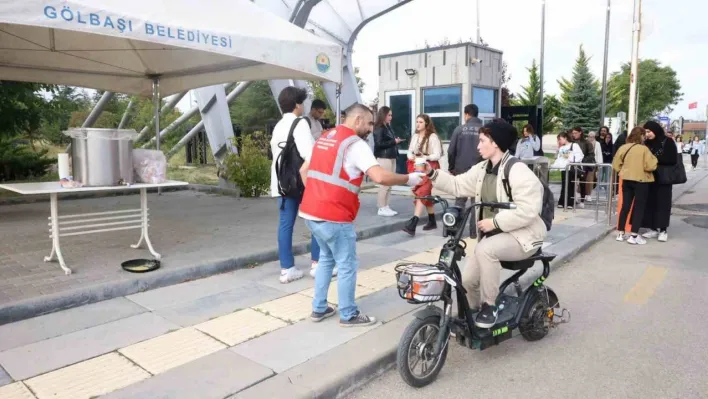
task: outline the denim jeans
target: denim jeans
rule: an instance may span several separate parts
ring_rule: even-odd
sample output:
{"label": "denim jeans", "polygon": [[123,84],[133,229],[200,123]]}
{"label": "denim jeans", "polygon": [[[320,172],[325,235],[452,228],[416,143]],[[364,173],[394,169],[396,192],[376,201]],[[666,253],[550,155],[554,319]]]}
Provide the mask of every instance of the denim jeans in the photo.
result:
{"label": "denim jeans", "polygon": [[[293,239],[294,227],[299,208],[299,203],[296,199],[285,197],[278,198],[279,216],[278,239],[278,248],[280,265],[282,269],[288,269],[294,266],[293,243]],[[320,249],[316,240],[313,235],[311,242],[311,258],[314,262],[319,260]],[[283,203],[282,209],[280,209]]]}
{"label": "denim jeans", "polygon": [[306,224],[320,245],[320,259],[315,278],[315,292],[313,302],[313,311],[320,313],[326,311],[328,291],[332,276],[333,269],[336,263],[338,268],[337,283],[340,320],[349,320],[357,314],[358,309],[355,302],[356,279],[359,263],[356,253],[356,233],[353,223],[343,223],[321,222],[306,220]]}
{"label": "denim jeans", "polygon": [[[610,181],[610,177],[611,169],[606,167],[603,167],[599,169],[599,174],[598,183],[609,183]],[[598,184],[598,189],[607,190],[609,186],[602,186]]]}

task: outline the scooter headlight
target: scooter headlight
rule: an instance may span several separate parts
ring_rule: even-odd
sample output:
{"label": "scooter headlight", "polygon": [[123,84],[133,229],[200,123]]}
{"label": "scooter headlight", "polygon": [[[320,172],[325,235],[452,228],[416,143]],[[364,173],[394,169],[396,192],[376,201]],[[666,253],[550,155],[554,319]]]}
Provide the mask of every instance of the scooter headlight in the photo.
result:
{"label": "scooter headlight", "polygon": [[456,225],[459,214],[458,210],[454,208],[452,208],[443,214],[442,220],[444,225],[451,228],[455,226]]}

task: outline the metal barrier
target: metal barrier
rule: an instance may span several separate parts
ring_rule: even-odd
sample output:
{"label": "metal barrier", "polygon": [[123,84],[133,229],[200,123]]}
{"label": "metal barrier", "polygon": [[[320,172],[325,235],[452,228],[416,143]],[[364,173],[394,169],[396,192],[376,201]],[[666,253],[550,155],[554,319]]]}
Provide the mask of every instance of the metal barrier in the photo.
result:
{"label": "metal barrier", "polygon": [[[599,163],[568,163],[564,169],[553,169],[565,172],[566,178],[561,193],[565,194],[563,200],[563,207],[565,212],[568,207],[568,184],[572,176],[574,183],[574,189],[579,187],[580,184],[588,184],[584,181],[578,180],[578,173],[574,173],[573,168],[592,167],[594,172],[598,172],[596,181],[595,200],[591,202],[595,204],[595,223],[600,221],[599,215],[601,204],[605,209],[608,225],[612,225],[612,216],[615,214],[614,199],[618,189],[617,175],[613,170],[611,164]],[[573,192],[573,213],[577,208],[578,201],[577,196]],[[599,173],[604,170],[609,177],[609,181],[605,180],[600,180],[600,176],[605,175],[605,173]],[[601,201],[600,193],[604,187],[604,195]],[[582,202],[587,203],[585,197]]]}

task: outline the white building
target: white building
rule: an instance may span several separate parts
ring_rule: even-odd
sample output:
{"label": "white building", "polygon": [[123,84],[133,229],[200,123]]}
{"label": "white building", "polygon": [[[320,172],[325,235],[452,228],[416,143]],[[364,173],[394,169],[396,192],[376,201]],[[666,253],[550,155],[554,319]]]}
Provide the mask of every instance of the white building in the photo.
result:
{"label": "white building", "polygon": [[[501,93],[502,51],[470,43],[459,44],[384,55],[379,56],[379,97],[381,104],[391,107],[393,115],[392,127],[397,136],[407,139],[401,145],[398,167],[400,173],[405,170],[405,150],[415,129],[415,119],[418,114],[425,113],[431,117],[441,138],[445,141],[449,139],[455,127],[463,123],[462,115],[464,106],[470,103],[476,104],[479,108],[481,120],[488,121],[500,115]],[[443,168],[447,169],[447,160],[445,156],[441,163]]]}

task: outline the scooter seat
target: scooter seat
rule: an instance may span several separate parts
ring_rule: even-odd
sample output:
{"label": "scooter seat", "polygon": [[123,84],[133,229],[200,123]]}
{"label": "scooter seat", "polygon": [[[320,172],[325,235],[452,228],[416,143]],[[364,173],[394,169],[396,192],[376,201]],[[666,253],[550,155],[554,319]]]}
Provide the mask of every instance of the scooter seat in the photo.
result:
{"label": "scooter seat", "polygon": [[556,256],[555,254],[543,253],[540,247],[537,252],[530,257],[519,261],[500,261],[501,265],[504,269],[513,270],[517,270],[528,269],[532,267],[536,261],[552,261]]}

